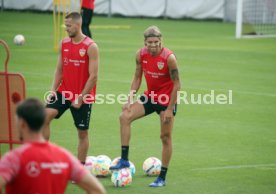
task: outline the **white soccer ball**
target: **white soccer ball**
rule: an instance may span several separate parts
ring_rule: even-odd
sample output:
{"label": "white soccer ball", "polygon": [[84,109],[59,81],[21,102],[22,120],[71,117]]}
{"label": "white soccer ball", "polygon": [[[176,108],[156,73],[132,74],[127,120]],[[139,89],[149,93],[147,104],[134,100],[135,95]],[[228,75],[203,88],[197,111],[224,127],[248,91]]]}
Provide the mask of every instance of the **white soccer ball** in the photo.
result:
{"label": "white soccer ball", "polygon": [[111,160],[107,155],[98,155],[97,158],[100,159],[104,159],[112,161]]}
{"label": "white soccer ball", "polygon": [[95,165],[92,166],[92,174],[97,175],[95,176],[100,176],[104,177],[109,175],[110,173],[110,172],[109,168],[111,164],[111,160],[108,156],[104,155],[100,155],[98,156],[97,156]]}
{"label": "white soccer ball", "polygon": [[131,172],[129,168],[124,168],[119,170],[113,171],[111,178],[111,180],[115,187],[124,187],[130,184],[131,184],[132,180],[132,177]]}
{"label": "white soccer ball", "polygon": [[87,169],[92,173],[93,166],[95,165],[97,161],[97,157],[93,156],[87,156],[86,158],[85,165],[84,165],[86,169]]}
{"label": "white soccer ball", "polygon": [[23,45],[25,43],[25,39],[23,35],[19,34],[15,36],[14,39],[14,43],[17,45]]}
{"label": "white soccer ball", "polygon": [[[131,172],[131,173],[133,177],[136,171],[135,165],[130,161],[129,160],[130,164],[130,167],[129,168]],[[111,163],[111,166],[115,166],[119,161],[121,158],[122,157],[116,157],[116,159],[115,157]]]}
{"label": "white soccer ball", "polygon": [[143,170],[146,175],[151,176],[159,175],[161,170],[161,166],[162,164],[160,160],[158,158],[154,157],[150,157],[146,159],[143,164]]}

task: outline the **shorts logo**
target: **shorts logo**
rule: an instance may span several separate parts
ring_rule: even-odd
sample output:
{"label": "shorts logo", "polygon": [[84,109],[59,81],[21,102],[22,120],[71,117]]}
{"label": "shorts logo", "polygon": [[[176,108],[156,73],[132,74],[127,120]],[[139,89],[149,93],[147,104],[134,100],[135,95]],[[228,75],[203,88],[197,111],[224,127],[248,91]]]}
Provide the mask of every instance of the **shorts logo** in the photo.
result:
{"label": "shorts logo", "polygon": [[80,49],[79,52],[80,56],[83,57],[85,55],[86,51],[85,49]]}
{"label": "shorts logo", "polygon": [[164,62],[157,62],[158,69],[161,70],[164,68]]}
{"label": "shorts logo", "polygon": [[27,174],[31,177],[37,177],[40,173],[40,168],[38,163],[34,161],[29,162],[26,166],[26,168]]}

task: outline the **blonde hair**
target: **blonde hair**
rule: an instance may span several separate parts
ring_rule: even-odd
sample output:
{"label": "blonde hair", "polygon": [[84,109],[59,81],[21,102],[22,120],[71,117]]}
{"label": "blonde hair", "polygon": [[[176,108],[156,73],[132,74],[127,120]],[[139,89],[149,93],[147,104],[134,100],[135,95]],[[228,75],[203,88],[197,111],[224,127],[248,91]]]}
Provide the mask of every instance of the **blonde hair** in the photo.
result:
{"label": "blonde hair", "polygon": [[156,37],[161,38],[162,36],[162,34],[160,30],[157,26],[151,26],[147,28],[144,32],[144,38],[146,39],[150,37]]}

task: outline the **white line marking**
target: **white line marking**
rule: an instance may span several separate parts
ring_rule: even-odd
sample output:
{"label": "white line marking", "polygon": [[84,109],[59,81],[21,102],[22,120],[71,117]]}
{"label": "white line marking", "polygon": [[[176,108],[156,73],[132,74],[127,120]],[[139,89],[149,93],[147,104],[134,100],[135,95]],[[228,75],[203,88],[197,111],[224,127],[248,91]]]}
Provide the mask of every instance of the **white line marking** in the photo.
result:
{"label": "white line marking", "polygon": [[276,164],[256,164],[254,165],[245,165],[229,166],[215,167],[205,168],[201,168],[191,169],[191,171],[202,171],[217,170],[232,169],[250,168],[266,167],[273,167],[275,166],[276,168]]}

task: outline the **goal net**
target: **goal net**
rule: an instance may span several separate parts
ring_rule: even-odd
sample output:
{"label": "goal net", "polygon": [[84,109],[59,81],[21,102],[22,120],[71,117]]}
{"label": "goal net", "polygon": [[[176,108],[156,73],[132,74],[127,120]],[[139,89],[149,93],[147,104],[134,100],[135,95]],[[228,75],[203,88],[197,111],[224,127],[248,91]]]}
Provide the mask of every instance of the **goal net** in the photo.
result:
{"label": "goal net", "polygon": [[276,0],[237,0],[237,4],[236,27],[236,38],[251,37],[276,37]]}

